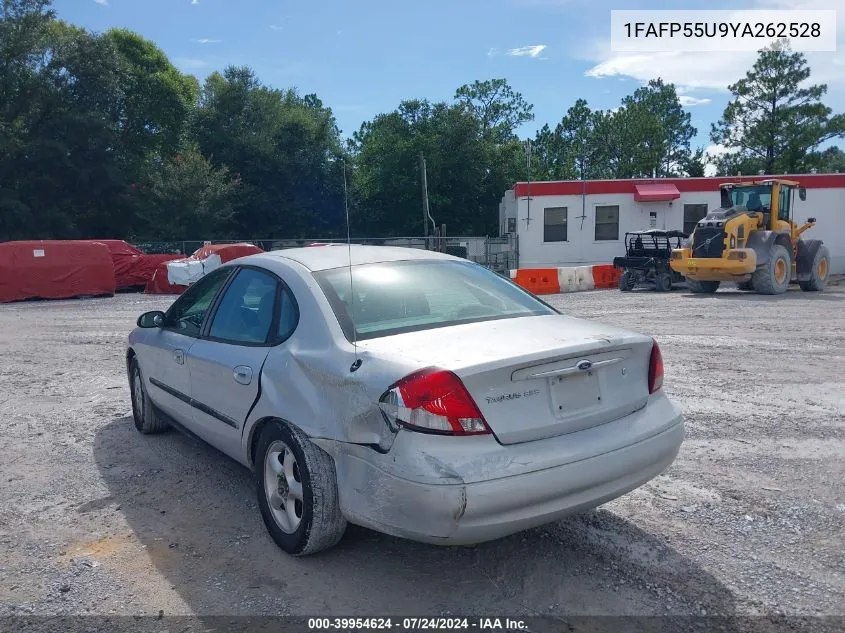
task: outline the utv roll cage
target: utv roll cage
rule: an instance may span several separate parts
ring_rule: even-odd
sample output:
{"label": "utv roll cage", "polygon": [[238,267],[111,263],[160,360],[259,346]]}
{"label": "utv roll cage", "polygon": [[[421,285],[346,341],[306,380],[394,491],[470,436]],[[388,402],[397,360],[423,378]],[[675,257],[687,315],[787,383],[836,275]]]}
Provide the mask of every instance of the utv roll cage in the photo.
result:
{"label": "utv roll cage", "polygon": [[688,239],[688,235],[682,231],[651,229],[643,231],[626,232],[625,238],[626,256],[613,258],[613,266],[623,270],[619,283],[620,290],[626,291],[631,290],[639,284],[647,283],[654,284],[656,290],[670,291],[673,283],[683,283],[684,277],[672,271],[669,264],[673,248],[682,248],[684,241]]}

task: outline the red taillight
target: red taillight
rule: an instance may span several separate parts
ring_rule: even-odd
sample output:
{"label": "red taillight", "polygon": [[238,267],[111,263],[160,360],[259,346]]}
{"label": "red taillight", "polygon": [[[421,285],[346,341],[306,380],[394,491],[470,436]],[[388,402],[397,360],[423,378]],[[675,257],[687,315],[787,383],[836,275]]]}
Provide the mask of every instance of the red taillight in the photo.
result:
{"label": "red taillight", "polygon": [[662,356],[657,342],[655,340],[651,352],[648,377],[649,393],[652,394],[661,389],[663,384],[664,370]]}
{"label": "red taillight", "polygon": [[477,406],[461,381],[455,374],[449,371],[431,368],[419,371],[409,375],[397,382],[385,393],[380,402],[380,407],[390,422],[420,431],[453,435],[476,435],[492,433]]}

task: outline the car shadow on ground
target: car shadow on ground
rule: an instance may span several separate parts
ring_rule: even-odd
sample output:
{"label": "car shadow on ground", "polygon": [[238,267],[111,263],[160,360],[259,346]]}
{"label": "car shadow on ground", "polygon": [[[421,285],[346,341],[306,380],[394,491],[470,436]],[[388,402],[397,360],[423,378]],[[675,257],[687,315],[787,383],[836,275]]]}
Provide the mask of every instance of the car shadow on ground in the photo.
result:
{"label": "car shadow on ground", "polygon": [[333,549],[311,557],[295,558],[285,555],[270,539],[258,513],[251,474],[243,467],[197,440],[172,431],[151,437],[137,433],[129,417],[121,417],[101,427],[95,438],[94,458],[109,493],[106,501],[118,505],[140,547],[115,560],[116,572],[132,569],[131,556],[147,556],[164,580],[198,616],[283,614],[304,616],[443,615],[625,615],[698,614],[702,608],[710,614],[734,614],[736,604],[730,591],[706,570],[668,544],[663,536],[647,533],[630,520],[602,509],[494,542],[471,547],[444,548],[414,543],[351,526],[342,542]]}

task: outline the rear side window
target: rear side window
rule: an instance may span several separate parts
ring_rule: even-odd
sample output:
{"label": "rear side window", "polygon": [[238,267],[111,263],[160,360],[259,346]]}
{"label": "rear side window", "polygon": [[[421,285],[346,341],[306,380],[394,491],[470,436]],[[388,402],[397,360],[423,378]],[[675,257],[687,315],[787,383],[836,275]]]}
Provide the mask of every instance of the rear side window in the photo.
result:
{"label": "rear side window", "polygon": [[353,266],[351,282],[348,267],[316,272],[315,277],[325,293],[347,337],[351,340],[355,334],[359,341],[388,335],[473,322],[557,313],[553,309],[530,295],[508,280],[480,266],[470,263],[446,261],[406,261]]}
{"label": "rear side window", "polygon": [[227,289],[220,302],[208,333],[211,338],[237,343],[257,344],[267,342],[273,321],[278,283],[272,276],[260,271],[246,268],[240,271]]}

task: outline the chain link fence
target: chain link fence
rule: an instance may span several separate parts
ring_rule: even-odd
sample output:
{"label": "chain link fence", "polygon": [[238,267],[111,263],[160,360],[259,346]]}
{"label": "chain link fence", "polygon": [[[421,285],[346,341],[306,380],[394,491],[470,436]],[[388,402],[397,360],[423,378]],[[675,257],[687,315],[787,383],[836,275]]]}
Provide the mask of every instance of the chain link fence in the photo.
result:
{"label": "chain link fence", "polygon": [[[500,237],[479,236],[465,237],[403,237],[381,238],[352,238],[352,243],[356,244],[389,246],[424,249],[446,253],[470,260],[502,274],[507,274],[509,270],[518,268],[518,255],[517,236],[512,234]],[[206,244],[251,243],[266,251],[270,251],[301,247],[316,243],[325,244],[345,244],[347,240],[338,238],[317,238],[313,239],[253,239],[168,241],[132,242],[134,246],[149,254],[182,254],[189,255]]]}

